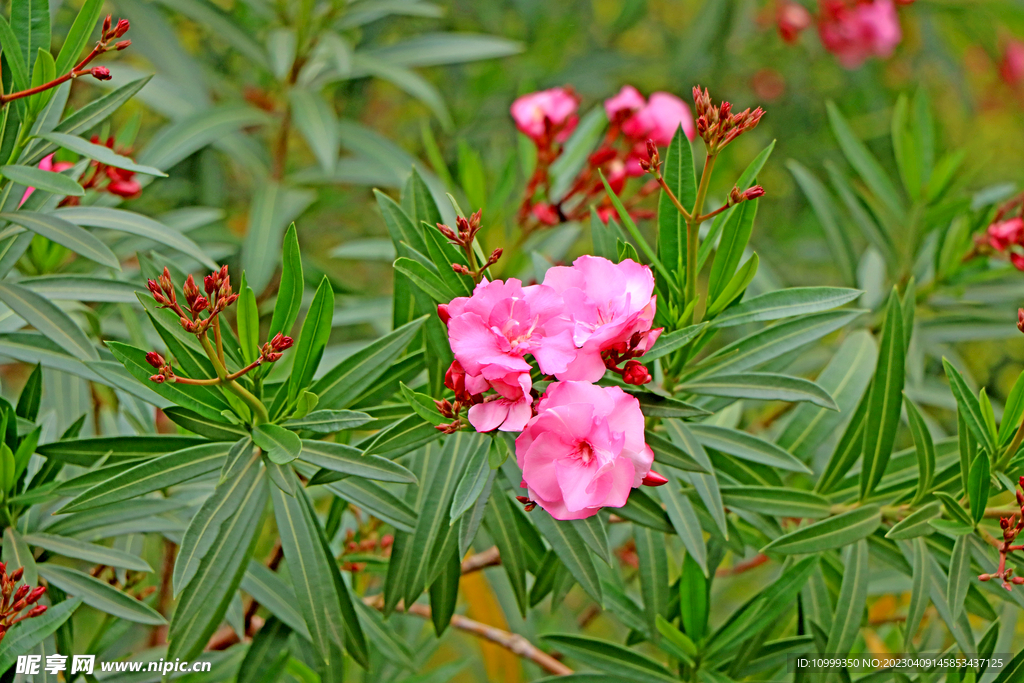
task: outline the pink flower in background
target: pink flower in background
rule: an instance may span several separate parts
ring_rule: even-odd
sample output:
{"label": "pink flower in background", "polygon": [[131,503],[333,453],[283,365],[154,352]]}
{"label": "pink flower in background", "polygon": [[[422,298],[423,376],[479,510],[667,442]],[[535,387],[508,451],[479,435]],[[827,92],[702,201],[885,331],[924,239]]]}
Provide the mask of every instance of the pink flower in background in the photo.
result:
{"label": "pink flower in background", "polygon": [[693,140],[696,134],[692,113],[686,103],[674,95],[664,92],[654,92],[645,105],[622,123],[622,130],[625,135],[636,141],[645,143],[647,139],[652,139],[656,145],[664,147],[668,145],[680,124],[689,140]]}
{"label": "pink flower in background", "polygon": [[859,67],[870,56],[889,57],[903,38],[893,0],[874,0],[850,2],[846,0],[822,0],[818,26],[820,37],[825,48],[834,54],[845,68],[851,69]]}
{"label": "pink flower in background", "polygon": [[648,267],[627,259],[617,264],[601,257],[581,256],[569,267],[558,266],[548,269],[543,282],[565,302],[564,312],[545,326],[549,332],[570,333],[576,356],[564,370],[552,372],[558,379],[595,382],[603,376],[606,366],[602,353],[613,350],[625,353],[628,347],[634,348],[639,356],[651,347],[662,330],[650,330],[656,308],[653,275]]}
{"label": "pink flower in background", "polygon": [[575,127],[577,120],[578,99],[571,91],[565,88],[557,87],[524,95],[514,101],[510,109],[511,115],[518,129],[538,144],[549,143],[552,136],[559,141],[566,139]]}
{"label": "pink flower in background", "polygon": [[1019,87],[1024,81],[1024,42],[1012,38],[1005,46],[999,69],[1002,78],[1010,87]]}
{"label": "pink flower in background", "polygon": [[813,19],[809,11],[801,4],[788,0],[784,0],[778,3],[776,10],[776,22],[779,33],[785,42],[792,43],[796,41],[800,33],[811,25]]}
{"label": "pink flower in background", "polygon": [[616,387],[601,387],[585,382],[557,382],[550,385],[538,406],[538,412],[516,441],[516,457],[531,498],[555,518],[563,520],[591,517],[603,507],[621,507],[626,503],[630,490],[641,485],[653,462],[653,453],[644,441],[644,419],[638,400]]}
{"label": "pink flower in background", "polygon": [[[45,171],[57,172],[61,172],[70,168],[75,164],[68,162],[53,162],[54,154],[50,154],[42,158],[38,164],[38,168]],[[19,206],[25,202],[36,189],[32,187],[28,187],[25,192],[20,202]]]}
{"label": "pink flower in background", "polygon": [[646,106],[646,100],[638,90],[632,85],[624,85],[616,95],[604,101],[604,107],[609,121],[615,121],[618,119],[625,119]]}
{"label": "pink flower in background", "polygon": [[1018,217],[1012,219],[996,222],[989,226],[986,233],[990,246],[997,251],[1004,251],[1014,244],[1020,244],[1024,243],[1024,219]]}

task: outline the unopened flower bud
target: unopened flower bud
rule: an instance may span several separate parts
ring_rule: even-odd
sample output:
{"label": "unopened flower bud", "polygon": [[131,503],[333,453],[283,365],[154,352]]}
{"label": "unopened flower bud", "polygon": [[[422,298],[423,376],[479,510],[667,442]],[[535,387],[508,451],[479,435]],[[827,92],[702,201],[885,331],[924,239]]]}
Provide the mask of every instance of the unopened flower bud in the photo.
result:
{"label": "unopened flower bud", "polygon": [[191,309],[194,315],[206,310],[209,304],[209,300],[204,296],[198,296],[195,300],[191,305]]}
{"label": "unopened flower bud", "polygon": [[530,498],[526,496],[516,496],[517,501],[524,505],[530,502]]}
{"label": "unopened flower bud", "polygon": [[10,579],[15,582],[20,581],[23,576],[24,572],[24,568],[19,566],[14,572],[10,574]]}
{"label": "unopened flower bud", "polygon": [[1008,518],[1000,518],[1000,522],[999,523],[1001,528],[1005,530],[1009,528],[1011,524],[1011,520]]}
{"label": "unopened flower bud", "polygon": [[437,311],[438,317],[446,326],[451,317],[446,304],[437,304]]}
{"label": "unopened flower bud", "polygon": [[750,200],[758,198],[764,196],[765,192],[763,186],[756,185],[744,191],[743,196],[745,200]]}
{"label": "unopened flower bud", "polygon": [[459,237],[450,227],[446,225],[441,223],[436,223],[437,227],[440,232],[450,241],[456,243],[460,243],[461,241]]}
{"label": "unopened flower bud", "polygon": [[149,377],[149,380],[155,383],[160,384],[164,383],[166,379],[163,374],[154,374]]}
{"label": "unopened flower bud", "polygon": [[532,502],[530,502],[524,506],[524,510],[525,512],[529,512],[533,510],[536,506],[536,503]]}
{"label": "unopened flower bud", "polygon": [[27,584],[22,584],[15,592],[13,598],[15,602],[19,601],[25,598],[29,593],[31,589]]}
{"label": "unopened flower bud", "polygon": [[128,40],[120,41],[114,45],[117,51],[121,51],[125,49],[131,45],[132,41],[129,38]]}
{"label": "unopened flower bud", "polygon": [[654,487],[663,485],[668,482],[668,479],[662,475],[652,470],[642,479],[642,485]]}
{"label": "unopened flower bud", "polygon": [[32,618],[37,617],[43,614],[47,611],[47,605],[38,605],[28,612],[27,617]]}
{"label": "unopened flower bud", "polygon": [[471,276],[472,272],[467,266],[453,262],[452,266],[452,270],[456,273],[464,275]]}
{"label": "unopened flower bud", "polygon": [[[1017,326],[1020,332],[1024,333],[1024,308],[1018,308],[1018,319]],[[1024,477],[1022,477],[1022,484],[1020,485],[1024,486]]]}
{"label": "unopened flower bud", "polygon": [[623,374],[623,381],[627,384],[639,386],[651,382],[652,378],[647,368],[638,361],[632,360],[625,364]]}
{"label": "unopened flower bud", "polygon": [[292,338],[288,336],[286,336],[279,332],[274,337],[270,343],[273,350],[282,351],[292,347],[294,342]]}
{"label": "unopened flower bud", "polygon": [[107,15],[104,20],[102,26],[101,32],[104,36],[110,31],[112,23],[112,15]]}
{"label": "unopened flower bud", "polygon": [[217,283],[214,275],[205,275],[204,278],[204,290],[207,295],[211,295],[215,291],[217,287]]}
{"label": "unopened flower bud", "polygon": [[993,578],[991,574],[983,573],[978,576],[979,581],[986,582],[990,580]]}
{"label": "unopened flower bud", "polygon": [[1024,577],[1018,576],[1011,579],[1012,583],[1016,585],[1020,585],[1024,584]]}
{"label": "unopened flower bud", "polygon": [[103,81],[110,80],[112,77],[110,72],[108,68],[103,66],[98,66],[91,69],[90,74],[98,80]]}
{"label": "unopened flower bud", "polygon": [[147,279],[147,287],[154,298],[159,303],[164,303],[165,299],[158,282],[152,279]]}
{"label": "unopened flower bud", "polygon": [[26,604],[33,604],[39,600],[43,595],[46,591],[46,586],[39,586],[31,590],[26,599]]}
{"label": "unopened flower bud", "polygon": [[488,260],[488,264],[492,265],[499,260],[503,253],[503,248],[496,248],[491,254]]}
{"label": "unopened flower bud", "polygon": [[130,26],[130,22],[125,19],[119,19],[118,23],[114,28],[114,37],[120,38],[129,30]]}

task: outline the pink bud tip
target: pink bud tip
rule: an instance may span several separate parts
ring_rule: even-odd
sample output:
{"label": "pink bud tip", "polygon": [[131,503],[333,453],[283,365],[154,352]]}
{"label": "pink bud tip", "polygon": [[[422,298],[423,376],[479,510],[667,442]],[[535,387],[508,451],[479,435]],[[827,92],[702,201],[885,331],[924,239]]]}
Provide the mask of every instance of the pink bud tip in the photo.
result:
{"label": "pink bud tip", "polygon": [[164,375],[160,374],[156,374],[149,377],[149,380],[155,383],[161,384],[165,382],[166,379]]}
{"label": "pink bud tip", "polygon": [[979,581],[985,582],[989,581],[992,577],[990,574],[984,573],[978,576]]}
{"label": "pink bud tip", "polygon": [[91,69],[91,75],[98,80],[103,81],[110,80],[112,77],[108,67],[99,66]]}
{"label": "pink bud tip", "polygon": [[646,486],[661,486],[668,482],[668,479],[662,475],[652,470],[642,479],[642,484]]}
{"label": "pink bud tip", "polygon": [[130,26],[130,22],[125,19],[119,19],[118,23],[114,29],[114,36],[120,38],[129,30]]}
{"label": "pink bud tip", "polygon": [[437,308],[437,312],[438,316],[446,326],[451,317],[446,304],[438,304]]}

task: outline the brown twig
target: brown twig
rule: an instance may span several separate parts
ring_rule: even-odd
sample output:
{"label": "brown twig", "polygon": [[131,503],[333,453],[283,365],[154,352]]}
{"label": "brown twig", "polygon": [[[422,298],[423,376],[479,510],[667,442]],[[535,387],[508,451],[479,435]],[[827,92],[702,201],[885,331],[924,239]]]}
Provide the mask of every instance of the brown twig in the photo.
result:
{"label": "brown twig", "polygon": [[490,566],[496,566],[501,564],[501,558],[497,546],[493,546],[486,550],[468,557],[461,563],[461,574],[468,574]]}
{"label": "brown twig", "polygon": [[716,572],[716,577],[734,576],[745,572],[755,568],[769,561],[769,558],[763,554],[760,554],[750,559],[736,564],[731,567],[719,568]]}
{"label": "brown twig", "polygon": [[[451,626],[458,629],[499,645],[519,656],[533,662],[549,673],[555,675],[569,675],[575,672],[572,669],[538,648],[523,636],[496,628],[457,614],[452,616]],[[426,619],[432,618],[429,606],[417,603],[412,604],[407,610],[401,602],[396,609]],[[364,598],[364,603],[377,609],[382,609],[381,595]]]}

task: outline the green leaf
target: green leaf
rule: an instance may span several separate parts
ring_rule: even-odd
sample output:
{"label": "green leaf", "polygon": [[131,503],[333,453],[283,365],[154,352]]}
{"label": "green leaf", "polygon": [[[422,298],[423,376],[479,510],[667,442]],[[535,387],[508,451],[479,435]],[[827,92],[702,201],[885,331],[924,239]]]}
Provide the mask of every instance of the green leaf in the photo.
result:
{"label": "green leaf", "polygon": [[47,0],[20,0],[12,4],[11,11],[11,26],[15,34],[19,36],[27,64],[39,50],[49,51],[51,39],[49,5]]}
{"label": "green leaf", "polygon": [[679,593],[680,621],[686,633],[691,639],[699,642],[703,640],[707,629],[709,612],[709,599],[707,569],[701,567],[697,561],[688,553],[684,559],[679,584]]}
{"label": "green leaf", "polygon": [[262,292],[270,282],[282,253],[279,248],[285,228],[299,217],[316,198],[316,193],[312,190],[287,187],[268,180],[255,195],[250,208],[248,226],[242,249],[242,265],[250,285],[256,293]]}
{"label": "green leaf", "polygon": [[975,458],[970,470],[967,490],[971,515],[975,526],[981,522],[985,514],[985,509],[989,498],[990,484],[990,461],[987,453],[980,453]]}
{"label": "green leaf", "polygon": [[40,405],[42,389],[42,365],[37,363],[34,368],[19,395],[16,410],[17,416],[34,422],[38,414]]}
{"label": "green leaf", "polygon": [[303,286],[303,270],[295,226],[292,222],[284,234],[282,254],[282,272],[276,300],[268,334],[271,338],[278,333],[289,334],[292,327],[298,315],[301,305]]}
{"label": "green leaf", "polygon": [[170,382],[156,383],[148,380],[154,370],[145,360],[146,351],[118,342],[108,341],[107,345],[113,355],[126,369],[134,377],[154,392],[179,405],[213,420],[223,420],[223,412],[231,408],[215,393],[205,386],[193,385]]}
{"label": "green leaf", "polygon": [[116,548],[99,545],[64,536],[59,536],[41,532],[37,532],[23,536],[23,540],[28,544],[65,557],[81,560],[94,564],[99,564],[137,571],[148,572],[154,571],[149,564],[137,556]]}
{"label": "green leaf", "polygon": [[290,656],[288,645],[291,629],[276,617],[271,616],[254,636],[238,669],[237,683],[260,683],[264,681],[272,682],[277,680]]}
{"label": "green leaf", "polygon": [[544,537],[551,545],[558,557],[585,591],[601,605],[602,595],[600,584],[600,579],[588,548],[578,530],[568,522],[556,520],[546,513],[534,516],[533,520]]}
{"label": "green leaf", "polygon": [[831,127],[839,145],[847,159],[867,186],[885,206],[894,218],[901,218],[904,213],[903,203],[894,185],[879,163],[867,148],[854,134],[842,114],[833,102],[828,102],[826,106]]}
{"label": "green leaf", "polygon": [[400,257],[394,261],[394,269],[407,277],[436,303],[449,303],[456,295],[441,278],[440,276],[418,261],[404,257]]}
{"label": "green leaf", "polygon": [[[681,420],[666,420],[665,425],[673,443],[691,454],[696,461],[707,473],[681,475],[680,479],[687,479],[694,488],[724,538],[728,540],[729,532],[718,482],[712,463],[699,439]],[[686,548],[696,547],[696,543],[689,543]],[[677,522],[673,517],[673,526]]]}
{"label": "green leaf", "polygon": [[1020,650],[1013,658],[999,673],[992,683],[1012,683],[1019,680],[1024,674],[1024,650]]}
{"label": "green leaf", "polygon": [[145,458],[168,453],[193,446],[206,444],[208,440],[199,438],[173,435],[147,435],[143,436],[130,436],[78,438],[42,444],[36,449],[39,455],[65,463],[89,468],[103,458],[106,464],[139,458]]}
{"label": "green leaf", "polygon": [[0,299],[19,316],[74,357],[89,360],[99,360],[99,355],[94,345],[71,318],[63,311],[44,297],[26,288],[11,282],[1,282],[0,287]]}
{"label": "green leaf", "polygon": [[703,367],[687,380],[728,373],[732,374],[751,369],[821,338],[845,326],[864,312],[857,310],[839,310],[812,314],[766,328],[725,346],[707,358]]}
{"label": "green leaf", "polygon": [[261,448],[272,462],[282,465],[289,463],[298,457],[302,451],[302,441],[295,433],[278,425],[264,423],[256,426],[252,433],[252,438],[256,445]]}
{"label": "green leaf", "polygon": [[721,487],[722,500],[726,507],[742,509],[776,517],[817,518],[828,517],[831,513],[831,505],[827,499],[815,493],[792,488],[769,486],[752,486],[730,485]]}
{"label": "green leaf", "polygon": [[419,415],[409,415],[376,434],[366,445],[363,452],[368,455],[377,455],[393,460],[441,437],[442,433],[431,424],[423,422]]}
{"label": "green leaf", "polygon": [[168,246],[199,261],[207,267],[216,270],[218,266],[194,241],[177,231],[153,219],[138,213],[118,209],[94,206],[77,206],[57,209],[51,215],[76,225],[103,228],[137,236]]}
{"label": "green leaf", "polygon": [[324,441],[302,440],[301,445],[301,452],[298,457],[304,461],[332,471],[372,480],[405,483],[416,483],[416,476],[403,466],[384,458],[372,455],[366,455],[357,448],[342,444]]}
{"label": "green leaf", "polygon": [[868,562],[869,556],[868,540],[862,539],[854,545],[844,564],[845,569],[824,656],[842,655],[849,652],[859,634],[861,623],[865,612],[868,586],[870,578]]}
{"label": "green leaf", "polygon": [[619,676],[626,680],[641,683],[651,683],[655,681],[677,681],[675,677],[659,663],[639,653],[612,642],[591,637],[565,634],[547,634],[542,636],[545,642],[549,643],[555,649],[566,652],[580,661],[601,671]]}
{"label": "green leaf", "polygon": [[950,560],[946,598],[954,621],[959,617],[963,609],[968,590],[971,584],[970,549],[970,539],[968,535],[963,535],[956,539]]}
{"label": "green leaf", "polygon": [[55,70],[57,74],[66,74],[79,61],[78,57],[86,45],[99,20],[103,6],[103,0],[85,0],[66,36],[63,44],[55,62]]}
{"label": "green leaf", "polygon": [[369,344],[363,349],[350,356],[330,370],[313,385],[312,391],[320,396],[320,406],[332,408],[343,408],[349,406],[389,368],[398,358],[427,318],[419,318],[397,329],[391,333]]}
{"label": "green leaf", "polygon": [[[0,16],[0,45],[11,73],[15,92],[29,89],[30,77],[28,70],[25,50],[11,26],[4,17]],[[24,38],[28,38],[27,34],[23,36]]]}
{"label": "green leaf", "polygon": [[63,173],[45,170],[36,167],[17,165],[0,166],[0,175],[26,187],[34,188],[60,196],[84,196],[85,191],[81,185],[69,176]]}
{"label": "green leaf", "polygon": [[336,115],[331,106],[318,94],[299,88],[293,88],[289,93],[292,115],[296,128],[306,141],[324,172],[329,173],[333,172],[338,156],[340,145]]}
{"label": "green leaf", "polygon": [[82,572],[50,563],[39,565],[40,575],[52,584],[69,594],[82,599],[84,603],[101,611],[132,622],[149,625],[162,625],[168,622],[153,608],[107,583]]}
{"label": "green leaf", "polygon": [[889,462],[900,418],[904,380],[906,347],[904,343],[902,311],[895,287],[890,295],[880,344],[877,365],[869,391],[864,428],[864,457],[860,480],[860,499],[865,500],[873,491],[882,477]]}
{"label": "green leaf", "polygon": [[491,452],[501,447],[492,441],[487,452],[477,452],[467,465],[454,494],[449,515],[450,524],[454,524],[469,510],[474,507],[491,479],[492,468],[489,463]]}
{"label": "green leaf", "polygon": [[667,355],[684,346],[699,335],[709,326],[707,322],[690,326],[659,336],[653,348],[643,355],[644,362],[653,360]]}
{"label": "green leaf", "polygon": [[[366,645],[360,624],[347,588],[342,580],[336,563],[329,549],[323,530],[299,481],[289,468],[286,472],[297,494],[293,497],[285,495],[275,487],[271,488],[277,525],[281,533],[282,546],[295,590],[296,602],[309,630],[313,644],[321,660],[327,665],[332,665],[332,653],[342,646],[355,659],[365,665],[367,657]],[[333,665],[340,666],[342,662],[334,661]]]}
{"label": "green leaf", "polygon": [[835,287],[794,287],[771,292],[754,297],[730,308],[711,322],[712,327],[721,328],[798,316],[830,310],[855,300],[863,292],[855,289]]}
{"label": "green leaf", "polygon": [[688,427],[704,446],[753,462],[790,471],[801,472],[810,474],[811,470],[806,465],[778,446],[741,431],[711,424],[693,424]]}
{"label": "green leaf", "polygon": [[63,246],[101,265],[120,270],[119,260],[106,245],[90,233],[71,223],[54,215],[27,211],[0,213],[0,220],[10,221]]}
{"label": "green leaf", "polygon": [[[657,246],[659,257],[665,264],[677,274],[677,282],[681,283],[685,281],[687,238],[687,228],[685,218],[678,210],[665,192],[661,190],[658,201],[658,229]],[[662,168],[662,174],[666,184],[683,206],[690,210],[695,205],[697,183],[695,175],[691,144],[680,125],[672,137]]]}
{"label": "green leaf", "polygon": [[723,223],[722,233],[710,274],[708,294],[708,302],[714,302],[709,310],[724,309],[725,303],[719,308],[718,298],[725,292],[728,284],[739,265],[753,229],[753,224],[756,217],[758,201],[755,199],[741,203]]}
{"label": "green leaf", "polygon": [[331,323],[334,307],[334,294],[329,281],[326,275],[321,281],[308,310],[293,353],[293,364],[288,386],[288,396],[289,402],[298,396],[299,390],[309,385],[318,366],[331,332]]}
{"label": "green leaf", "polygon": [[35,587],[38,583],[38,577],[37,566],[30,548],[20,533],[12,527],[7,527],[3,534],[3,554],[8,572],[12,572],[19,568],[23,568],[24,576],[24,581],[27,585]]}
{"label": "green leaf", "polygon": [[524,48],[520,43],[495,36],[465,32],[434,32],[419,34],[384,47],[380,47],[365,51],[368,57],[388,63],[409,67],[433,66],[468,62],[505,57],[521,52]]}
{"label": "green leaf", "polygon": [[[175,573],[179,563],[187,564],[201,557],[191,579],[175,586],[181,591],[168,633],[169,643],[167,657],[193,658],[203,651],[211,636],[221,622],[246,570],[267,503],[267,485],[265,471],[258,468],[259,456],[235,460],[244,464],[244,470],[236,470],[225,488],[237,486],[237,496],[228,510],[218,511],[215,506],[204,504],[202,512],[210,513],[209,517],[198,515],[210,536],[203,539],[206,551],[197,555],[190,549],[183,561],[181,553],[193,545],[184,541],[176,563]],[[220,500],[223,484],[215,492],[213,498]]]}
{"label": "green leaf", "polygon": [[928,521],[939,516],[941,506],[939,502],[933,502],[925,505],[898,522],[886,533],[885,537],[894,540],[912,539],[932,533],[933,528]]}
{"label": "green leaf", "polygon": [[1001,445],[1007,445],[1012,441],[1012,436],[1019,427],[1024,411],[1024,372],[1020,372],[1007,398],[1000,424],[998,440]]}
{"label": "green leaf", "polygon": [[[433,226],[442,221],[442,217],[428,186],[421,175],[418,168],[414,166],[402,190],[402,208],[412,222],[414,231],[419,231],[419,226],[423,223]],[[415,244],[410,243],[416,250],[426,253]],[[422,234],[418,238],[422,244]]]}
{"label": "green leaf", "polygon": [[877,529],[881,521],[880,508],[876,505],[866,505],[811,524],[779,537],[764,547],[761,552],[770,551],[785,554],[805,554],[843,547],[866,537]]}
{"label": "green leaf", "polygon": [[347,410],[318,410],[307,414],[301,418],[291,419],[284,422],[283,426],[298,431],[307,431],[319,434],[329,434],[358,427],[374,420],[371,416],[362,412]]}
{"label": "green leaf", "polygon": [[928,591],[931,582],[929,576],[931,562],[925,539],[916,537],[913,542],[912,586],[911,599],[905,624],[904,634],[905,638],[904,646],[908,651],[912,651],[911,642],[919,627],[925,611],[928,605]]}
{"label": "green leaf", "polygon": [[918,482],[916,492],[911,504],[913,505],[922,500],[930,492],[935,470],[935,452],[933,440],[925,422],[918,408],[905,394],[904,399],[910,427],[915,446],[919,472]]}
{"label": "green leaf", "polygon": [[775,400],[793,402],[805,401],[832,410],[839,410],[831,396],[821,387],[810,380],[774,373],[749,372],[735,375],[724,374],[679,385],[679,389],[695,394],[766,400]]}
{"label": "green leaf", "polygon": [[446,557],[441,560],[442,566],[440,572],[429,588],[429,593],[431,612],[431,619],[434,626],[435,633],[439,638],[446,629],[454,614],[458,597],[459,580],[461,576],[461,564],[458,553],[457,548],[453,547]]}
{"label": "green leaf", "polygon": [[658,632],[657,619],[662,618],[669,614],[669,574],[665,538],[663,534],[643,526],[636,526],[633,531],[639,567],[638,574],[648,627],[651,633]]}
{"label": "green leaf", "polygon": [[502,564],[508,577],[521,616],[525,618],[527,605],[526,579],[525,575],[526,569],[525,558],[516,524],[515,516],[516,512],[507,496],[499,492],[491,497],[487,504],[484,515],[484,522],[490,535],[498,548],[502,560]]}
{"label": "green leaf", "polygon": [[759,265],[759,258],[756,253],[752,253],[749,259],[740,266],[719,295],[713,302],[708,310],[708,316],[715,316],[741,297],[756,275]]}
{"label": "green leaf", "polygon": [[996,450],[991,435],[986,427],[980,404],[961,374],[949,361],[943,358],[945,373],[950,382],[950,388],[956,400],[959,411],[975,439],[986,448],[989,454],[994,454]]}
{"label": "green leaf", "polygon": [[410,532],[415,528],[417,522],[416,513],[404,501],[374,482],[355,478],[349,478],[326,484],[326,488],[336,495],[400,530]]}
{"label": "green leaf", "polygon": [[822,183],[806,168],[791,158],[786,164],[801,190],[808,200],[825,234],[829,248],[839,269],[842,282],[851,283],[856,281],[856,258],[851,241],[845,226],[840,224],[839,211],[831,195]]}
{"label": "green leaf", "polygon": [[704,472],[710,471],[703,466],[683,448],[658,433],[645,431],[645,441],[654,453],[655,460],[660,463],[683,471]]}
{"label": "green leaf", "polygon": [[973,518],[964,509],[956,498],[947,493],[940,491],[936,491],[932,494],[943,503],[944,508],[948,513],[952,520],[972,530],[974,526]]}
{"label": "green leaf", "polygon": [[[582,115],[568,139],[564,143],[561,151],[548,170],[551,178],[549,195],[551,202],[557,202],[566,198],[566,194],[585,166],[589,157],[597,147],[608,126],[608,120],[604,107],[597,106]],[[468,144],[463,143],[460,147],[460,172],[463,167],[463,149],[473,150]],[[462,182],[463,187],[472,204],[472,193],[466,190],[466,183]],[[482,206],[483,202],[478,201],[474,204]]]}
{"label": "green leaf", "polygon": [[14,627],[0,645],[0,671],[7,671],[15,664],[17,657],[30,651],[41,643],[65,623],[83,602],[81,598],[62,600],[57,604],[50,606],[44,614],[24,621],[21,625]]}
{"label": "green leaf", "polygon": [[233,441],[248,436],[248,432],[243,427],[221,420],[214,420],[180,407],[172,406],[163,409],[164,414],[174,423],[189,431],[216,441]]}
{"label": "green leaf", "polygon": [[99,162],[105,165],[130,171],[158,177],[167,177],[166,173],[157,168],[138,164],[128,157],[116,153],[109,147],[90,142],[80,137],[63,133],[52,132],[39,136],[43,139],[50,141],[58,146]]}
{"label": "green leaf", "polygon": [[641,390],[631,387],[624,387],[624,391],[637,398],[643,413],[646,417],[677,418],[697,417],[710,415],[710,413],[702,408],[683,401],[647,391]]}
{"label": "green leaf", "polygon": [[65,505],[59,512],[70,513],[112,504],[138,497],[150,492],[164,489],[201,476],[219,471],[230,448],[229,443],[216,443],[196,446],[148,460],[87,490]]}

